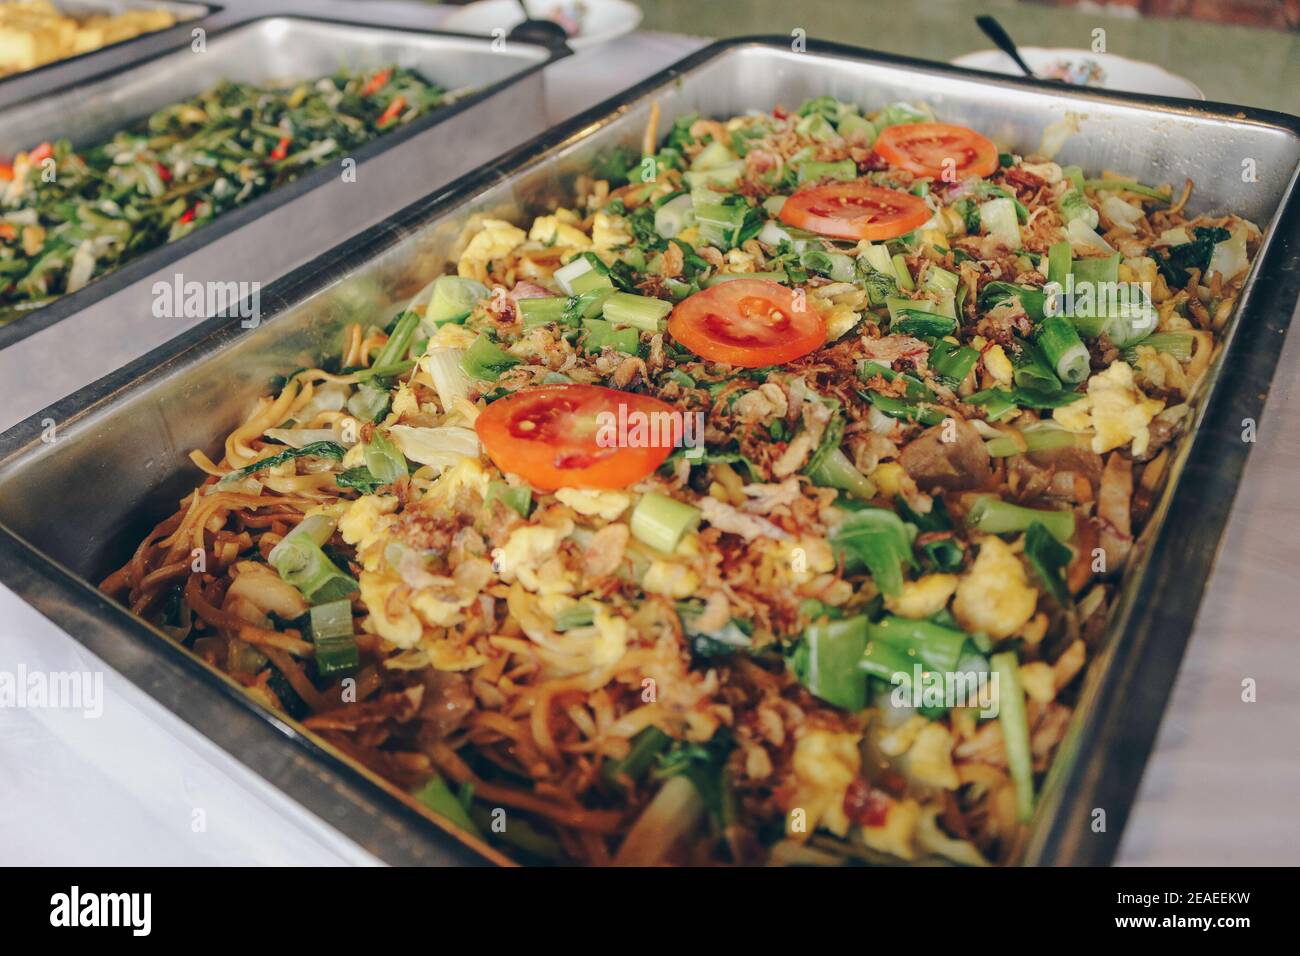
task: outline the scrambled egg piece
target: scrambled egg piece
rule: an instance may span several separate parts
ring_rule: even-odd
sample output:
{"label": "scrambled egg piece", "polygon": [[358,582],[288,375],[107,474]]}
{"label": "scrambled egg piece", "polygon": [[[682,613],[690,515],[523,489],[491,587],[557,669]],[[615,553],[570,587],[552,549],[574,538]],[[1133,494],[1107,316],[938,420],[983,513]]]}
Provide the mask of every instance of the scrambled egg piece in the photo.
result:
{"label": "scrambled egg piece", "polygon": [[624,218],[601,212],[597,212],[594,218],[591,239],[593,247],[598,251],[609,251],[618,247],[629,245],[634,241]]}
{"label": "scrambled egg piece", "polygon": [[700,585],[700,580],[697,574],[686,565],[679,562],[654,559],[643,577],[642,587],[646,592],[664,595],[679,600],[693,595]]}
{"label": "scrambled egg piece", "polygon": [[429,664],[435,669],[441,671],[466,671],[488,663],[488,658],[474,648],[467,645],[461,645],[450,639],[443,639],[428,642],[425,648]]}
{"label": "scrambled egg piece", "polygon": [[501,552],[497,570],[506,581],[518,580],[526,589],[535,593],[571,593],[574,587],[573,575],[563,565],[556,555],[560,542],[573,531],[573,522],[566,521],[559,526],[531,525],[518,528],[510,536]]}
{"label": "scrambled egg piece", "polygon": [[975,562],[958,584],[952,610],[962,628],[969,632],[982,631],[996,639],[1009,637],[1018,632],[1033,616],[1037,601],[1037,592],[1029,583],[1023,565],[1008,545],[996,536],[986,536],[978,540],[980,550]]}
{"label": "scrambled egg piece", "polygon": [[886,607],[892,612],[900,616],[912,619],[928,618],[946,607],[948,601],[956,590],[958,585],[958,578],[951,574],[936,573],[924,576],[914,581],[905,581],[902,593],[896,597],[885,596]]}
{"label": "scrambled egg piece", "polygon": [[1158,351],[1150,347],[1139,344],[1136,349],[1135,380],[1139,385],[1162,389],[1172,389],[1186,395],[1189,389],[1189,383],[1186,373],[1178,359],[1170,353]]}
{"label": "scrambled egg piece", "polygon": [[944,789],[956,789],[960,782],[952,760],[953,741],[949,731],[940,723],[927,721],[926,725],[921,729],[907,754],[905,761],[907,775],[921,783]]}
{"label": "scrambled egg piece", "polygon": [[423,633],[423,624],[408,604],[389,609],[388,602],[394,591],[404,583],[397,577],[364,569],[360,576],[360,590],[362,600],[370,613],[364,624],[368,629],[398,647],[409,648],[417,645]]}
{"label": "scrambled egg piece", "polygon": [[400,382],[392,399],[391,409],[394,416],[398,419],[405,415],[414,415],[419,413],[419,403],[410,384],[406,382]]}
{"label": "scrambled egg piece", "polygon": [[1032,699],[1041,704],[1051,703],[1055,696],[1055,674],[1052,666],[1044,662],[1039,661],[1021,665],[1018,669],[1018,676],[1025,693]]}
{"label": "scrambled egg piece", "polygon": [[913,799],[907,798],[890,806],[884,823],[880,826],[862,826],[859,831],[864,844],[872,850],[893,855],[905,860],[912,860],[915,855],[913,843],[921,812],[920,804]]}
{"label": "scrambled egg piece", "polygon": [[623,492],[611,490],[591,490],[568,488],[560,488],[555,491],[555,497],[581,515],[590,516],[598,516],[608,521],[613,521],[625,512],[631,502],[631,496]]}
{"label": "scrambled egg piece", "polygon": [[456,499],[461,491],[470,490],[476,493],[481,500],[486,498],[490,480],[490,476],[485,468],[474,458],[462,456],[458,462],[443,472],[435,482],[430,486],[420,504],[423,509],[437,509]]}
{"label": "scrambled egg piece", "polygon": [[540,216],[533,222],[528,235],[528,239],[550,245],[585,250],[591,248],[592,242],[588,236],[573,225],[564,221],[557,215]]}
{"label": "scrambled egg piece", "polygon": [[907,752],[913,745],[921,730],[931,722],[921,715],[913,715],[901,724],[880,734],[877,742],[877,746],[881,753],[888,757],[897,757]]}
{"label": "scrambled egg piece", "polygon": [[373,542],[381,537],[387,522],[382,519],[396,511],[398,504],[397,498],[389,496],[365,495],[352,502],[339,520],[338,529],[345,542],[354,546],[368,569],[373,570],[372,561],[367,560],[364,553]]}
{"label": "scrambled egg piece", "polygon": [[594,623],[596,634],[592,650],[592,664],[598,668],[608,667],[618,661],[626,651],[628,639],[628,623],[623,617],[611,613],[602,606],[597,606],[594,613]]}
{"label": "scrambled egg piece", "polygon": [[806,584],[818,576],[835,570],[837,563],[832,548],[826,540],[814,535],[802,535],[796,539],[783,541],[762,538],[755,542],[762,551],[778,577],[786,577],[796,584]]}
{"label": "scrambled egg piece", "polygon": [[895,497],[904,490],[906,473],[901,464],[895,461],[881,462],[872,472],[869,476],[883,494],[891,498]]}
{"label": "scrambled egg piece", "polygon": [[847,788],[858,775],[860,767],[859,735],[817,729],[810,731],[797,740],[792,760],[797,788],[790,808],[804,809],[807,819],[808,833],[791,834],[797,838],[803,838],[820,826],[841,837],[847,833],[850,823],[843,806]]}
{"label": "scrambled egg piece", "polygon": [[473,237],[459,259],[457,270],[460,276],[484,281],[487,276],[487,263],[507,256],[527,238],[523,230],[504,220],[484,219],[480,232]]}
{"label": "scrambled egg piece", "polygon": [[1053,418],[1063,427],[1076,432],[1094,431],[1090,446],[1094,452],[1100,454],[1132,443],[1132,454],[1141,456],[1147,448],[1151,439],[1147,425],[1164,407],[1163,401],[1146,397],[1135,385],[1133,370],[1126,362],[1118,361],[1089,380],[1087,394],[1083,399],[1054,410]]}
{"label": "scrambled egg piece", "polygon": [[1001,345],[995,344],[983,352],[982,360],[986,371],[999,385],[1010,386],[1013,378],[1013,366]]}
{"label": "scrambled egg piece", "polygon": [[448,627],[460,622],[461,617],[460,611],[475,600],[478,595],[472,594],[451,600],[436,596],[430,590],[422,590],[413,594],[410,602],[413,609],[424,622],[434,627]]}

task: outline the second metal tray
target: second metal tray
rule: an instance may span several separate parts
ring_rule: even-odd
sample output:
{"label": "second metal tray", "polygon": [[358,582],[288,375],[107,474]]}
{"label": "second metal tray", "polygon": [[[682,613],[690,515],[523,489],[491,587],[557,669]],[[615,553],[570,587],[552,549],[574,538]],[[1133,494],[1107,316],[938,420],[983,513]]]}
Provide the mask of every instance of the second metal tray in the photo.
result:
{"label": "second metal tray", "polygon": [[[283,218],[233,247],[210,250],[202,266],[207,275],[187,274],[195,280],[265,282],[304,258],[322,251],[317,237],[347,235],[399,207],[410,196],[423,194],[542,129],[545,106],[541,79],[507,86],[532,74],[556,55],[545,47],[516,43],[495,45],[491,38],[377,26],[293,15],[258,18],[206,36],[203,50],[185,45],[0,109],[0,159],[41,142],[67,137],[76,147],[98,142],[168,104],[202,92],[224,79],[264,83],[327,75],[343,67],[359,70],[394,64],[410,68],[447,89],[471,89],[474,93],[366,144],[351,156],[358,164],[356,182],[343,182],[336,163],[328,164],[223,215],[180,240],[149,250],[77,291],[0,327],[0,350],[34,334],[147,277],[199,247],[209,245],[314,189],[326,190],[289,222]],[[379,158],[437,125],[441,136],[405,153],[399,164]],[[490,100],[493,110],[474,110]]]}

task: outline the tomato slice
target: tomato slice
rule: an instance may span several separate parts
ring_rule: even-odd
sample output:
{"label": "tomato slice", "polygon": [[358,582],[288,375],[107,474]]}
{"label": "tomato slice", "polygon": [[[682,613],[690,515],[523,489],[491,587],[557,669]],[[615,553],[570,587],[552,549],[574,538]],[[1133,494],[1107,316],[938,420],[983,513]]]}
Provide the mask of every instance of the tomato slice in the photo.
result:
{"label": "tomato slice", "polygon": [[563,487],[603,489],[622,489],[650,475],[665,460],[683,433],[683,417],[668,404],[652,397],[592,385],[559,384],[524,388],[491,403],[477,418],[475,428],[491,460],[503,471],[517,474],[536,488],[547,492]]}
{"label": "tomato slice", "polygon": [[929,220],[932,214],[924,200],[917,196],[898,190],[875,186],[861,180],[824,185],[799,191],[790,197],[782,207],[779,218],[789,225],[834,238],[879,241],[896,237],[910,232]]}
{"label": "tomato slice", "polygon": [[993,142],[979,133],[964,127],[939,123],[915,123],[890,126],[881,132],[874,145],[874,151],[893,166],[920,176],[955,182],[971,177],[986,177],[998,168],[998,151]]}
{"label": "tomato slice", "polygon": [[814,351],[825,343],[827,331],[824,319],[800,297],[799,302],[790,288],[770,280],[749,278],[724,281],[689,297],[675,307],[668,325],[669,332],[679,343],[706,360],[753,368],[783,364]]}

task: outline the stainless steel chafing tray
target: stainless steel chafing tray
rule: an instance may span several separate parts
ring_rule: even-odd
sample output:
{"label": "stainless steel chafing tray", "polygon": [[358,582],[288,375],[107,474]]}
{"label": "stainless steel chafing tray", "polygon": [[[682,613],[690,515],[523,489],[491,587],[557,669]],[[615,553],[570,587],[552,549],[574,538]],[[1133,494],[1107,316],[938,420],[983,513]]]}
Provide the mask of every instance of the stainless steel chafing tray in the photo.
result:
{"label": "stainless steel chafing tray", "polygon": [[[1043,788],[1023,861],[1032,864],[1104,864],[1113,856],[1208,576],[1248,450],[1239,438],[1242,418],[1258,417],[1300,286],[1300,213],[1294,193],[1300,158],[1300,119],[1255,111],[1086,91],[981,74],[819,42],[798,54],[776,38],[719,42],[429,198],[278,282],[264,297],[266,321],[255,331],[215,319],[0,436],[0,580],[204,733],[362,844],[392,861],[464,859],[472,843],[419,818],[403,798],[297,726],[257,708],[225,679],[98,594],[91,584],[125,560],[142,536],[198,480],[185,455],[194,446],[213,454],[276,374],[338,350],[342,326],[353,317],[385,317],[454,258],[474,222],[488,216],[520,220],[573,200],[575,180],[597,156],[616,146],[636,146],[655,99],[667,119],[694,110],[715,118],[826,94],[875,106],[901,99],[928,101],[941,118],[969,125],[1028,152],[1049,123],[1073,111],[1081,116],[1082,134],[1072,138],[1058,158],[1094,170],[1111,168],[1149,181],[1197,181],[1195,208],[1238,212],[1264,227],[1265,239],[1219,358],[1210,369],[1191,433],[1178,445],[1172,477],[1134,551],[1105,645],[1092,662],[1071,727]],[[1253,159],[1258,181],[1244,184],[1240,172],[1244,158]],[[1106,810],[1105,832],[1092,831],[1094,807]],[[41,441],[51,421],[57,441]]]}
{"label": "stainless steel chafing tray", "polygon": [[[539,69],[557,54],[543,47],[518,43],[494,44],[491,38],[385,27],[299,16],[277,16],[252,20],[206,36],[201,52],[185,45],[0,109],[0,160],[41,142],[66,136],[77,147],[101,141],[165,105],[206,90],[223,79],[263,83],[324,76],[341,68],[366,69],[394,63],[414,70],[447,89],[475,92],[373,141],[351,153],[358,166],[355,181],[345,181],[334,161],[221,216],[184,238],[146,252],[75,292],[0,327],[0,350],[90,307],[203,247],[203,258],[184,263],[186,280],[266,282],[322,251],[321,236],[333,239],[373,224],[408,201],[473,169],[479,163],[544,129],[544,90]],[[144,283],[114,311],[150,318],[149,283]],[[147,329],[122,330],[125,339],[175,331],[154,318]],[[316,189],[310,204],[293,202]]]}
{"label": "stainless steel chafing tray", "polygon": [[66,15],[80,20],[95,15],[117,15],[136,10],[161,10],[171,13],[175,19],[174,24],[161,30],[151,31],[30,69],[0,78],[0,84],[21,78],[25,79],[57,66],[63,66],[107,50],[113,50],[147,37],[177,37],[190,29],[199,21],[221,11],[222,7],[215,4],[169,0],[54,0],[54,6]]}

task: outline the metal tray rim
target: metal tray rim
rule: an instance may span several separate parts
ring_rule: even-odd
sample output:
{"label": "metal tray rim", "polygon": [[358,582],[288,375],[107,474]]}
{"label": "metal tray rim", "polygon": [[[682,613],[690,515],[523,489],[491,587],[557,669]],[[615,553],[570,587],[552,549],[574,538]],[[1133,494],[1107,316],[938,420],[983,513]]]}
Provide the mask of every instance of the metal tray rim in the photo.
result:
{"label": "metal tray rim", "polygon": [[[1101,788],[1098,763],[1106,747],[1093,745],[1087,760],[1059,753],[1044,791],[1053,797],[1041,805],[1024,862],[1031,864],[1108,863],[1112,859],[1194,619],[1197,605],[1213,562],[1213,553],[1197,555],[1169,544],[1177,522],[1163,520],[1150,547],[1152,560],[1167,565],[1164,579],[1155,583],[1169,600],[1125,611],[1112,622],[1106,650],[1107,662],[1090,670],[1085,693],[1099,703],[1115,704],[1114,712],[1080,706],[1069,739],[1101,731],[1115,735],[1116,713],[1125,716],[1123,704],[1140,704],[1147,719],[1124,742],[1133,749],[1106,785],[1121,800],[1120,825],[1088,846],[1071,837],[1070,811],[1088,810],[1088,798]],[[744,37],[716,42],[409,206],[387,220],[293,271],[269,287],[271,306],[263,321],[273,321],[286,304],[327,288],[339,273],[370,259],[401,239],[411,225],[427,220],[495,182],[546,160],[541,154],[581,138],[592,122],[613,120],[641,95],[672,82],[675,76],[741,45],[788,46],[786,37]],[[40,435],[42,418],[68,423],[90,416],[115,395],[149,388],[149,379],[184,365],[187,353],[236,333],[232,321],[216,317],[198,325],[77,394],[52,405],[0,435],[0,476]],[[1265,397],[1258,383],[1270,381],[1281,348],[1238,354],[1232,367],[1220,360],[1217,378],[1200,407],[1198,424],[1182,450],[1181,479],[1191,464],[1208,465],[1223,461],[1218,448],[1209,451],[1209,427],[1228,425],[1244,408],[1257,416]],[[1300,195],[1296,192],[1297,169],[1265,233],[1265,242],[1244,295],[1229,347],[1248,320],[1281,315],[1272,325],[1284,334],[1300,287],[1300,275],[1261,286],[1257,281],[1266,260],[1300,256]],[[997,84],[1141,106],[1152,105],[1176,112],[1202,112],[1229,122],[1247,121],[1279,128],[1300,138],[1300,119],[1280,113],[1156,97],[1064,91],[1052,83],[1023,81],[995,75]],[[1209,488],[1220,493],[1219,506],[1201,526],[1202,537],[1217,548],[1249,448],[1239,443],[1228,468],[1209,468]],[[819,41],[809,41],[809,51],[985,80],[983,73]],[[1137,665],[1154,661],[1164,665],[1150,693],[1122,702],[1126,679]],[[1179,479],[1163,500],[1164,513],[1179,512],[1208,488]],[[5,539],[0,555],[14,547],[26,550],[29,560],[54,572],[54,562],[3,528]],[[57,622],[76,612],[37,607]],[[59,568],[76,590],[94,588]],[[1123,645],[1130,658],[1122,668],[1113,660]],[[132,631],[153,633],[152,628],[131,618]],[[1148,564],[1138,583],[1147,587]],[[258,709],[267,722],[279,719]]]}
{"label": "metal tray rim", "polygon": [[[334,174],[324,165],[237,208],[228,211],[207,225],[177,240],[146,251],[74,293],[66,294],[48,305],[0,326],[0,350],[52,326],[81,310],[149,276],[160,269],[324,184]],[[353,158],[362,163],[455,116],[544,69],[547,65],[571,53],[566,47],[553,47],[521,42],[517,44],[546,53],[544,57],[513,74],[476,91],[397,130],[371,141],[354,151]],[[296,13],[268,13],[247,18],[210,32],[209,39],[228,36],[266,22],[281,20],[319,23],[364,31],[385,31],[474,41],[490,44],[493,38],[442,30],[393,26]],[[0,119],[7,110],[18,108],[44,96],[88,87],[126,70],[136,69],[188,48],[183,42],[122,65],[85,77],[0,108]]]}

